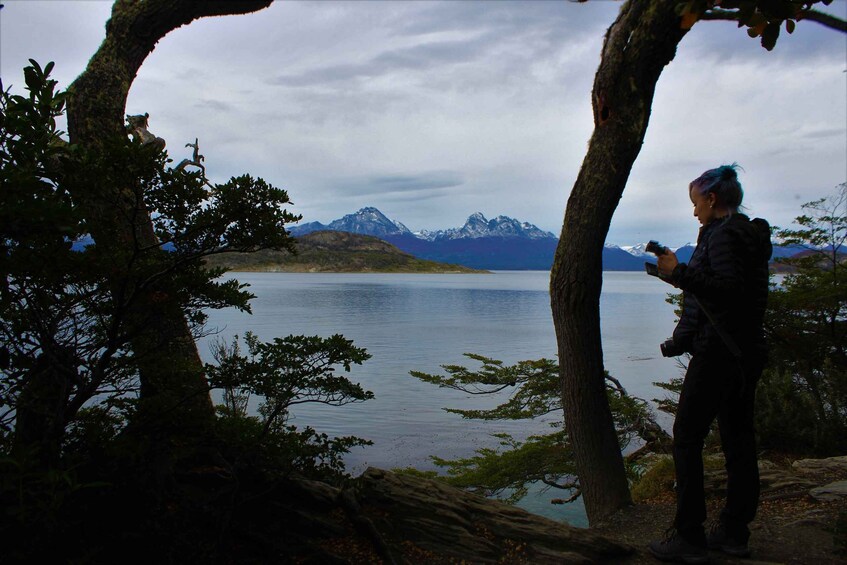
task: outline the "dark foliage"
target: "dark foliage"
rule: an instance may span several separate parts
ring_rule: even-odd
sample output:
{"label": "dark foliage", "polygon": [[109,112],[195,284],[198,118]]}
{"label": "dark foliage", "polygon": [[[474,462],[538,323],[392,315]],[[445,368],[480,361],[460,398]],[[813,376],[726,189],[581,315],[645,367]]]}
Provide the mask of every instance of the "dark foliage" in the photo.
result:
{"label": "dark foliage", "polygon": [[[437,457],[432,458],[437,465],[447,469],[446,482],[487,495],[503,495],[512,503],[525,496],[530,485],[537,482],[567,492],[567,498],[556,502],[572,502],[580,496],[580,485],[576,473],[570,437],[563,428],[561,392],[561,382],[557,363],[549,359],[522,361],[513,365],[504,365],[501,361],[474,354],[465,354],[468,358],[480,362],[481,368],[475,371],[459,365],[443,365],[446,375],[434,375],[412,370],[411,375],[428,383],[473,394],[508,394],[507,399],[492,409],[478,410],[444,409],[468,419],[497,420],[517,420],[538,418],[551,414],[557,417],[551,422],[552,431],[547,434],[531,436],[520,442],[508,434],[494,434],[500,441],[500,449],[481,448],[472,457],[450,460]],[[629,462],[634,463],[644,448],[655,449],[668,439],[657,424],[646,402],[628,394],[619,381],[606,374],[607,396],[612,412],[620,448],[624,450],[633,445],[638,446]],[[635,467],[631,466],[634,478]]]}
{"label": "dark foliage", "polygon": [[[239,281],[221,279],[222,269],[206,268],[204,259],[223,253],[266,249],[295,251],[284,225],[300,218],[287,211],[288,193],[246,174],[212,186],[199,174],[171,168],[166,154],[127,139],[105,140],[95,151],[68,144],[55,122],[64,113],[66,97],[49,77],[53,64],[42,68],[33,60],[24,72],[27,94],[0,91],[0,501],[0,538],[4,539],[4,562],[61,561],[166,561],[207,560],[216,554],[222,532],[231,532],[238,509],[294,474],[333,480],[344,479],[343,453],[367,441],[353,437],[332,438],[311,428],[298,429],[287,423],[289,406],[307,401],[339,405],[371,398],[372,394],[337,373],[370,358],[367,353],[339,335],[328,338],[292,336],[265,344],[247,335],[248,355],[240,356],[237,342],[220,348],[217,364],[205,367],[209,385],[201,393],[223,387],[226,401],[203,444],[173,444],[166,451],[150,447],[161,440],[162,423],[139,411],[138,361],[157,358],[158,342],[141,349],[133,338],[146,327],[140,296],[177,301],[195,337],[203,334],[207,309],[233,307],[249,312],[250,293]],[[122,245],[97,245],[85,206],[74,194],[95,195],[121,213],[115,233],[98,232],[100,237],[131,238]],[[145,245],[131,236],[152,217],[157,243]],[[258,415],[245,411],[247,394],[260,404]]]}
{"label": "dark foliage", "polygon": [[786,243],[805,247],[806,251],[780,261],[792,268],[779,285],[772,289],[769,299],[766,328],[771,347],[771,360],[760,385],[758,415],[761,440],[764,447],[803,454],[826,455],[843,454],[847,449],[847,278],[845,274],[847,254],[844,244],[847,239],[847,184],[842,184],[832,196],[803,205],[803,214],[794,220],[798,228],[777,230],[777,235]]}

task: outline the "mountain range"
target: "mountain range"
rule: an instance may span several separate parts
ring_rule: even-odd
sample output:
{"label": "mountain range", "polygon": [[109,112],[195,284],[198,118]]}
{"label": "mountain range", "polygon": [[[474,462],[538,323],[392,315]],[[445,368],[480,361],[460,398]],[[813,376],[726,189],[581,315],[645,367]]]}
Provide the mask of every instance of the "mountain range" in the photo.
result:
{"label": "mountain range", "polygon": [[[312,222],[293,227],[289,230],[295,237],[318,231],[341,231],[374,236],[390,243],[405,252],[420,258],[439,262],[459,264],[478,269],[507,270],[549,270],[559,240],[554,234],[543,230],[528,222],[524,222],[502,215],[490,220],[479,212],[470,215],[463,226],[444,230],[413,232],[400,222],[390,219],[374,207],[367,207],[326,224]],[[604,270],[643,270],[643,258],[617,247],[607,246],[603,253]]]}
{"label": "mountain range", "polygon": [[[365,207],[354,213],[346,215],[327,224],[312,222],[292,227],[288,230],[296,237],[319,231],[340,231],[377,237],[418,258],[446,263],[458,264],[477,269],[504,270],[550,270],[558,239],[553,233],[544,231],[532,224],[501,215],[489,221],[480,211],[470,215],[462,227],[443,230],[413,232],[400,222],[389,219],[375,207]],[[630,271],[643,271],[645,262],[656,258],[643,250],[646,243],[622,247],[608,244],[603,248],[603,270]],[[681,262],[689,261],[696,244],[689,243],[674,250]],[[799,248],[774,246],[774,258],[788,256],[798,252]]]}
{"label": "mountain range", "polygon": [[366,207],[354,213],[349,214],[326,225],[316,222],[292,227],[290,231],[294,237],[321,230],[341,231],[374,236],[392,244],[402,251],[423,259],[445,263],[459,264],[476,269],[519,270],[542,270],[550,268],[558,240],[552,233],[543,231],[533,225],[502,216],[489,220],[479,212],[471,215],[461,228],[413,233],[403,224],[388,218],[376,208]]}

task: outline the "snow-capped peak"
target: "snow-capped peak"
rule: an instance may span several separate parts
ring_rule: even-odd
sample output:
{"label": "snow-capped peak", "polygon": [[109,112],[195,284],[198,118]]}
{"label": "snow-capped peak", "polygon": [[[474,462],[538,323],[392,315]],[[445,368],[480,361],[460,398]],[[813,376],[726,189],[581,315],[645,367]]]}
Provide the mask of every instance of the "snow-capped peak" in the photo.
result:
{"label": "snow-capped peak", "polygon": [[501,215],[489,221],[480,211],[470,215],[464,225],[460,228],[455,228],[426,233],[426,238],[431,240],[476,238],[489,237],[521,237],[533,239],[546,238],[555,238],[553,234],[546,232],[527,222],[522,223],[515,219]]}
{"label": "snow-capped peak", "polygon": [[688,247],[692,248],[696,247],[696,243],[694,242],[688,242],[680,246],[674,248],[670,248],[675,252],[680,249]]}
{"label": "snow-capped peak", "polygon": [[638,243],[640,244],[633,245],[621,246],[620,248],[634,256],[639,257],[649,257],[653,255],[649,253],[646,250],[647,243]]}
{"label": "snow-capped peak", "polygon": [[410,230],[400,222],[393,221],[388,218],[377,209],[373,207],[365,207],[355,213],[346,215],[340,219],[334,221],[329,224],[328,228],[337,231],[343,231],[377,236],[399,234],[411,234]]}

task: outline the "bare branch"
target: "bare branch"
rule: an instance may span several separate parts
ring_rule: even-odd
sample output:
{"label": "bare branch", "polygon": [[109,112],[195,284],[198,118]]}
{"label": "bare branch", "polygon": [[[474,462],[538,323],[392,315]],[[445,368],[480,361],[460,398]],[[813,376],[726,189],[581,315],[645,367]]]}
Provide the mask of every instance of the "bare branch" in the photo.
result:
{"label": "bare branch", "polygon": [[700,15],[700,20],[715,21],[733,21],[737,22],[739,19],[739,12],[717,8],[712,9],[707,11]]}
{"label": "bare branch", "polygon": [[565,499],[555,499],[551,500],[551,504],[566,504],[571,503],[577,500],[582,494],[581,490],[576,490],[573,495]]}

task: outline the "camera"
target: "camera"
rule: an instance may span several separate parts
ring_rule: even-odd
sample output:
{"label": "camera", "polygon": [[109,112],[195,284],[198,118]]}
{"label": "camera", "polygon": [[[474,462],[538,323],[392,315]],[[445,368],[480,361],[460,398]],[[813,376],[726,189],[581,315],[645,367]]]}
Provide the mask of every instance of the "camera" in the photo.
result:
{"label": "camera", "polygon": [[667,248],[663,246],[654,240],[650,240],[645,247],[645,251],[653,254],[658,256],[667,253]]}
{"label": "camera", "polygon": [[685,353],[684,349],[676,344],[673,339],[674,338],[670,338],[660,344],[660,349],[663,357],[674,357],[679,356]]}
{"label": "camera", "polygon": [[[667,248],[663,246],[654,240],[650,240],[645,247],[645,251],[653,254],[657,256],[665,254],[667,252]],[[658,267],[654,263],[645,262],[645,269],[648,275],[659,277]]]}

